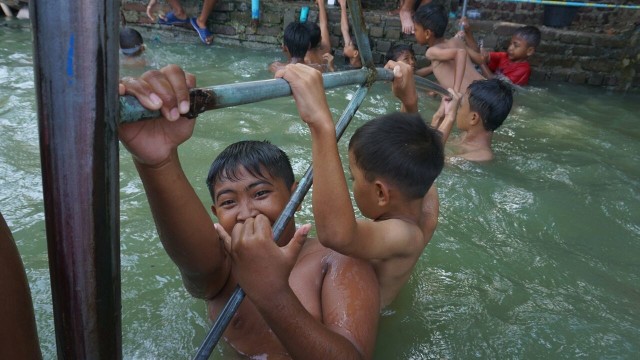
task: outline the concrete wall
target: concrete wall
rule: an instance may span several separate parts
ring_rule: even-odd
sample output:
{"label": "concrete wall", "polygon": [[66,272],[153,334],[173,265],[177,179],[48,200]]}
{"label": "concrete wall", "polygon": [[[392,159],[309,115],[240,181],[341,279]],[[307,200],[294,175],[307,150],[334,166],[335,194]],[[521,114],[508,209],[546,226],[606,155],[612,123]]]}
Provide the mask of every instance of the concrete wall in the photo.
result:
{"label": "concrete wall", "polygon": [[[576,18],[568,28],[560,29],[542,26],[543,5],[482,0],[469,0],[469,8],[480,9],[483,19],[472,22],[476,38],[483,38],[485,47],[504,51],[514,29],[525,24],[538,25],[542,32],[542,43],[531,60],[533,71],[532,80],[548,80],[608,87],[619,90],[640,89],[640,10],[603,9],[581,8]],[[220,0],[209,20],[209,27],[216,35],[216,43],[258,48],[268,48],[277,49],[281,45],[283,29],[290,22],[298,18],[301,6],[310,6],[310,1],[291,1],[275,0],[261,1],[261,11],[260,24],[256,27],[251,26],[251,10],[249,1]],[[412,45],[418,57],[419,65],[427,65],[424,55],[426,48],[417,44],[413,37],[402,34],[398,15],[389,15],[388,10],[393,5],[386,1],[370,3],[362,1],[375,61],[380,64],[384,61],[384,55],[391,45],[399,43]],[[166,28],[155,25],[145,16],[147,0],[123,0],[123,8],[127,22],[154,28]],[[339,6],[328,7],[328,14],[332,45],[337,57],[341,56],[343,44],[339,26],[340,14]],[[170,36],[184,37],[185,41],[199,41],[189,27],[185,29],[173,29]],[[199,13],[200,1],[183,0],[184,8],[192,17]],[[157,9],[160,13],[169,10],[168,4],[161,2]],[[313,6],[308,17],[313,21],[317,20],[317,12]],[[450,24],[447,36],[453,36],[456,27]],[[608,3],[633,3],[625,0],[607,0]],[[375,10],[376,6],[384,7],[384,10]]]}

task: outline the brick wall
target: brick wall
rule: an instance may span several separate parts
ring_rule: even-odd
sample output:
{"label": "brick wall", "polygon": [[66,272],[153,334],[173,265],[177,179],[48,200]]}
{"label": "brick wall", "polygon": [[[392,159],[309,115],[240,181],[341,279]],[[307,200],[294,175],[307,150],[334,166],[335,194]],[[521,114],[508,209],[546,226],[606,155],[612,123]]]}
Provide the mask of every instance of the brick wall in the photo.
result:
{"label": "brick wall", "polygon": [[[533,71],[533,80],[551,80],[610,87],[619,90],[640,89],[640,33],[634,21],[640,14],[640,10],[608,10],[581,9],[577,18],[568,29],[559,29],[542,26],[542,5],[481,0],[469,0],[469,8],[480,9],[483,19],[472,22],[476,37],[482,37],[486,48],[505,50],[514,29],[525,24],[539,25],[542,32],[542,43],[531,60]],[[261,1],[261,14],[259,27],[250,26],[251,14],[250,1],[220,0],[209,20],[209,27],[216,35],[215,42],[248,47],[277,49],[281,45],[283,29],[290,22],[298,18],[300,6],[310,6],[310,1],[291,1],[275,0]],[[384,10],[371,9],[371,4],[366,5],[364,16],[368,28],[374,59],[379,64],[383,62],[386,51],[393,45],[399,43],[412,45],[418,57],[419,65],[427,65],[424,55],[426,48],[417,44],[413,37],[402,34],[398,15],[388,15],[388,9],[398,5],[394,2],[380,1],[373,4],[379,4]],[[153,31],[167,28],[154,25],[145,15],[147,0],[123,0],[123,8],[128,22],[144,26]],[[336,6],[327,8],[332,46],[339,58],[343,45],[340,29],[340,8]],[[191,29],[175,28],[166,36],[183,37],[185,41],[197,41]],[[183,0],[184,9],[192,16],[198,13],[201,1]],[[308,16],[311,21],[317,21],[317,12],[313,6]],[[625,16],[629,17],[623,26],[617,26],[613,20],[621,20]],[[162,1],[157,11],[169,11],[168,5]],[[456,27],[450,24],[447,36],[453,36]],[[611,3],[632,3],[624,0],[606,0]],[[585,31],[587,24],[597,24],[601,27],[592,26],[591,31]],[[608,26],[614,26],[608,31],[603,31]]]}

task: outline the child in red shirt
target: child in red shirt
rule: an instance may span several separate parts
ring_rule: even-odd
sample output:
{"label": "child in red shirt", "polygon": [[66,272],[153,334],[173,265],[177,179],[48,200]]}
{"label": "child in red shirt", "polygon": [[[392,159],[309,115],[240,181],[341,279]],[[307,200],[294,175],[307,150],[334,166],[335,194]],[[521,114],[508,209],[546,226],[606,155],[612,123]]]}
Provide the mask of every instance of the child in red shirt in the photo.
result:
{"label": "child in red shirt", "polygon": [[498,76],[509,79],[513,84],[520,85],[527,85],[531,74],[531,70],[528,58],[534,54],[536,47],[540,44],[541,34],[538,28],[534,26],[524,26],[517,29],[512,36],[509,46],[506,52],[492,52],[486,53],[478,45],[475,41],[468,25],[467,20],[463,18],[461,21],[464,29],[460,35],[464,37],[469,55],[476,64],[480,65],[485,76],[489,79]]}

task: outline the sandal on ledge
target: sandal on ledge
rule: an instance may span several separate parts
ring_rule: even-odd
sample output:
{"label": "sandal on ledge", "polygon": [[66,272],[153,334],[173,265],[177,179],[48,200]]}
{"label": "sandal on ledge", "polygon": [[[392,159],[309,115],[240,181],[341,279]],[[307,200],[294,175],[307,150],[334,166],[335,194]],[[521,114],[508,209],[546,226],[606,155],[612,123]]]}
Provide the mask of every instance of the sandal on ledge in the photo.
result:
{"label": "sandal on ledge", "polygon": [[197,18],[194,17],[189,19],[192,26],[195,29],[199,36],[201,40],[204,44],[209,45],[212,43],[213,39],[213,33],[211,33],[207,27],[201,29],[197,23]]}
{"label": "sandal on ledge", "polygon": [[159,17],[158,19],[158,23],[162,25],[180,25],[189,23],[189,18],[181,19],[177,18],[177,16],[173,13],[175,12],[169,12],[164,15],[164,19],[163,17]]}

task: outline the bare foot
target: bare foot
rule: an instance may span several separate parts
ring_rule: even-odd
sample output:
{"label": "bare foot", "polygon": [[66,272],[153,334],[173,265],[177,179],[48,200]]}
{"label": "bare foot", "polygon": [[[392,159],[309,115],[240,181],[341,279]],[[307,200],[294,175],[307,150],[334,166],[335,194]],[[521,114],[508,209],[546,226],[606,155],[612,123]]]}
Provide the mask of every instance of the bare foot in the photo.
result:
{"label": "bare foot", "polygon": [[413,34],[414,32],[414,25],[413,23],[411,11],[404,9],[400,9],[400,11],[399,11],[402,28],[403,33],[408,34]]}

